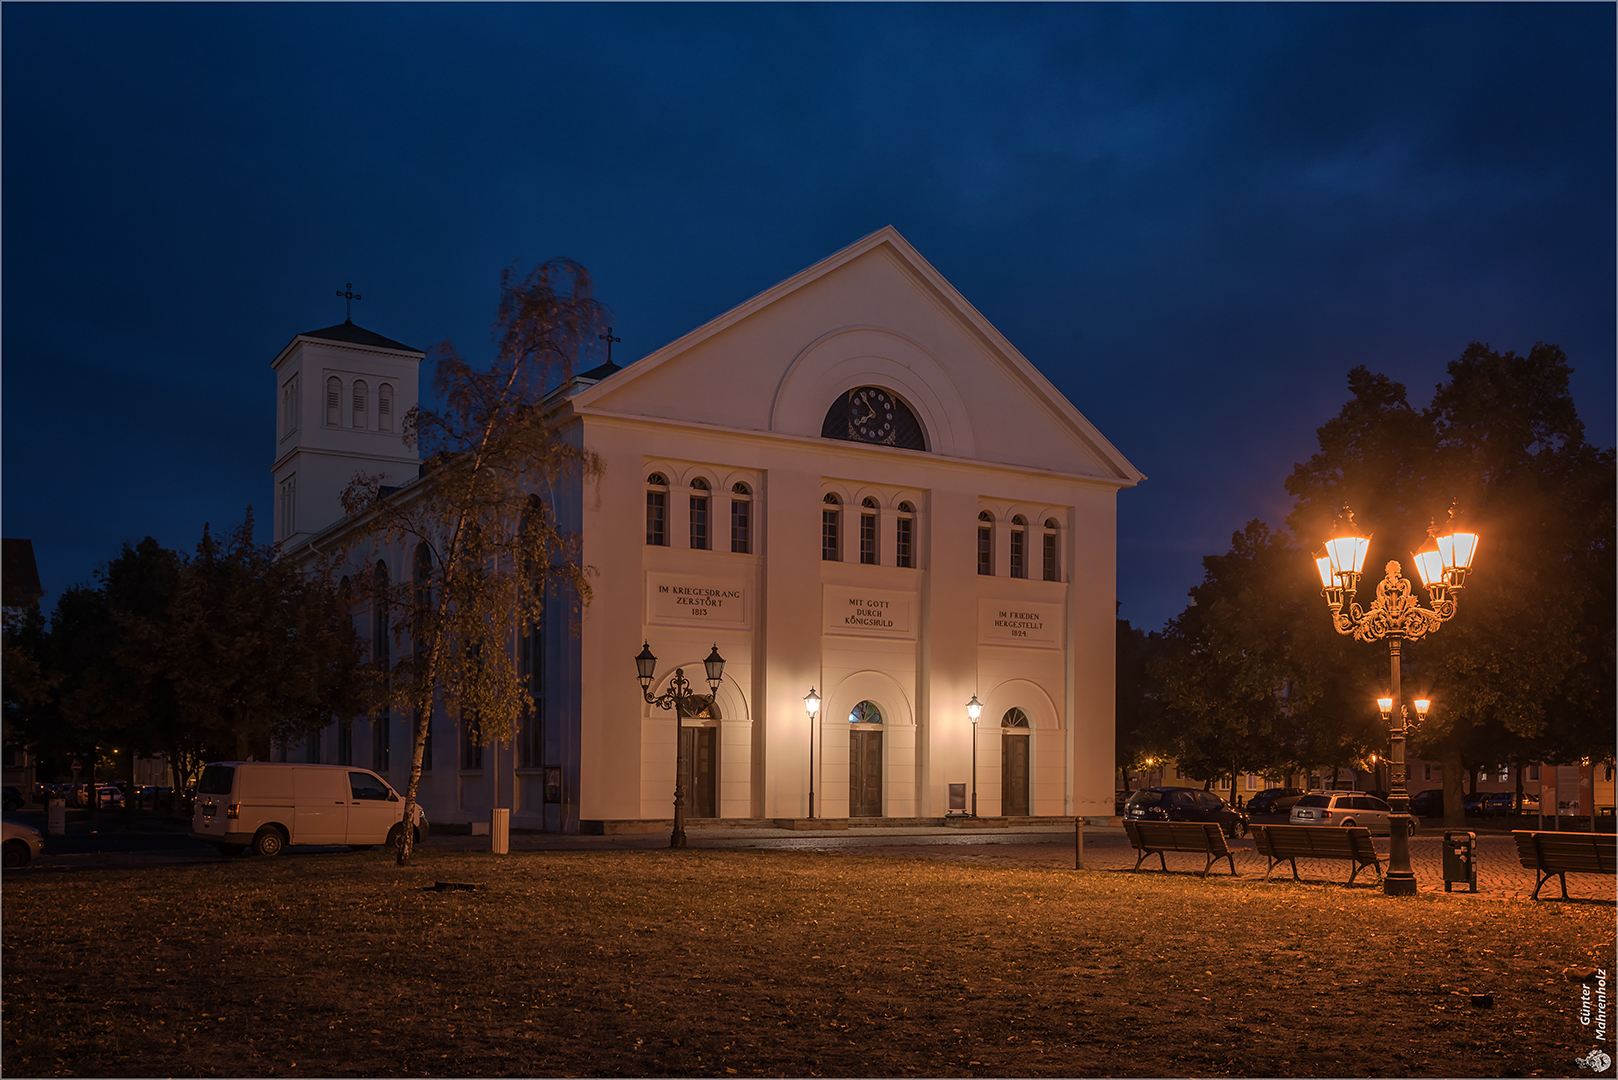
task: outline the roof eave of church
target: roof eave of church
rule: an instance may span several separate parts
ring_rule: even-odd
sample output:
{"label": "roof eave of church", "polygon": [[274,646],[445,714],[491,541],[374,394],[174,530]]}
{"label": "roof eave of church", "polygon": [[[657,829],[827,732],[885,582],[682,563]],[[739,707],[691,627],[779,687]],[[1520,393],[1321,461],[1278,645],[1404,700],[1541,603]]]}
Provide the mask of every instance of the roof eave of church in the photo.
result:
{"label": "roof eave of church", "polygon": [[333,326],[304,332],[295,335],[277,355],[271,367],[277,364],[302,340],[337,343],[406,354],[417,359],[424,358],[425,352],[349,322]]}
{"label": "roof eave of church", "polygon": [[[1117,476],[1134,484],[1147,479],[1034,365],[890,224],[860,239],[703,324],[634,364],[634,377],[640,377],[823,276],[885,245],[982,337],[986,345],[1005,357],[1042,397],[1053,404],[1081,442],[1091,447]],[[576,407],[588,408],[596,398],[621,386],[620,382],[609,388],[587,387],[572,396]]]}

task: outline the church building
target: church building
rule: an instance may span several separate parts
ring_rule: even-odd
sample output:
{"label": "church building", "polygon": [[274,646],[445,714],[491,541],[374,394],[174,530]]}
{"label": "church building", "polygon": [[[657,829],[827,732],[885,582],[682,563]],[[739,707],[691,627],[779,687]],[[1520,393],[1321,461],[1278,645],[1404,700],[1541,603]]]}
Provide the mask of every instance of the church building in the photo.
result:
{"label": "church building", "polygon": [[[1114,645],[1117,493],[1144,477],[965,299],[892,228],[881,229],[632,364],[584,371],[551,396],[566,435],[600,457],[606,471],[555,494],[560,525],[579,536],[594,595],[577,620],[550,616],[528,652],[538,713],[511,745],[480,746],[445,715],[435,716],[420,798],[433,823],[487,821],[491,807],[510,807],[512,827],[572,832],[666,829],[671,819],[677,755],[675,714],[646,704],[634,662],[645,644],[658,658],[651,694],[663,694],[678,667],[704,693],[703,661],[716,646],[726,662],[714,705],[682,725],[687,819],[931,819],[972,809],[982,816],[1110,816],[1114,789]],[[274,361],[279,398],[274,529],[284,557],[311,561],[345,528],[336,496],[357,470],[386,473],[390,487],[419,483],[417,455],[400,440],[399,421],[416,401],[422,352],[348,323],[296,336]],[[284,757],[373,766],[402,789],[408,774],[410,727],[405,716],[333,726]],[[377,550],[351,570],[410,577],[410,552]],[[360,612],[361,632],[388,649],[386,619]],[[821,700],[817,716],[805,709],[812,688]]]}

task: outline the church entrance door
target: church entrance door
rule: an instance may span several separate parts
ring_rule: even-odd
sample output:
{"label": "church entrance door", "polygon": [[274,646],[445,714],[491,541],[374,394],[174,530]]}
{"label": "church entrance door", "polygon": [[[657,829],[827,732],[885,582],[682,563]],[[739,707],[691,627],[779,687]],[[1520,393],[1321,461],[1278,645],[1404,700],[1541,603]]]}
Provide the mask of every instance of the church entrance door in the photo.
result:
{"label": "church entrance door", "polygon": [[1002,735],[1002,814],[1006,816],[1027,816],[1029,812],[1029,737],[1025,734],[1014,734],[1007,732]]}
{"label": "church entrance door", "polygon": [[684,790],[686,816],[696,818],[716,818],[717,740],[717,726],[703,727],[685,727],[681,729],[683,769],[682,785]]}
{"label": "church entrance door", "polygon": [[852,729],[850,733],[850,758],[849,817],[882,817],[882,732]]}

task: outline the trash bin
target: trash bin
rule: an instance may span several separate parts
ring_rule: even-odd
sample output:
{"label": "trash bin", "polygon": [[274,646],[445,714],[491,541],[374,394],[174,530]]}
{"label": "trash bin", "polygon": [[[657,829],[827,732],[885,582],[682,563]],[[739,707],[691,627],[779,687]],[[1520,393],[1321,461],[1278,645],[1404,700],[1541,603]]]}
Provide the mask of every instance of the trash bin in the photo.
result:
{"label": "trash bin", "polygon": [[1476,836],[1475,832],[1446,832],[1444,838],[1443,867],[1444,888],[1446,892],[1452,891],[1453,884],[1468,884],[1470,892],[1477,893]]}
{"label": "trash bin", "polygon": [[66,808],[66,802],[63,797],[52,795],[47,802],[47,834],[60,836],[65,834]]}

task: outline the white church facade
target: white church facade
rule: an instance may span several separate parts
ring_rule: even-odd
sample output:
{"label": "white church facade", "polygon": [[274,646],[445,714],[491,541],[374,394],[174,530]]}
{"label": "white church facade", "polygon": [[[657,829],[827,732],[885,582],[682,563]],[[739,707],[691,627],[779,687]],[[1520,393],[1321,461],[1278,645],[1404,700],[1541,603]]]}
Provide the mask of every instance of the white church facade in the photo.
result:
{"label": "white church facade", "polygon": [[[674,714],[645,703],[633,660],[646,643],[659,659],[652,694],[662,693],[678,667],[702,690],[702,661],[715,645],[727,662],[713,708],[683,724],[687,819],[795,819],[817,819],[941,819],[973,791],[980,816],[1105,816],[1113,813],[1116,497],[1144,477],[895,230],[870,235],[631,365],[584,372],[551,398],[568,436],[599,456],[605,471],[555,495],[561,526],[579,536],[594,595],[577,620],[549,617],[529,656],[539,713],[511,745],[475,746],[448,716],[436,716],[420,797],[433,823],[485,821],[492,807],[510,807],[512,827],[574,832],[668,827],[676,779]],[[344,528],[336,495],[357,470],[385,473],[392,487],[418,483],[418,460],[399,438],[399,421],[416,400],[421,352],[349,324],[296,336],[274,362],[281,405],[277,430],[275,535],[286,557],[311,559]],[[333,726],[286,757],[367,765],[405,784],[411,731],[404,717]],[[352,571],[409,575],[410,552],[376,551]],[[385,649],[386,628],[363,612],[358,625]],[[817,718],[804,707],[812,687],[823,701]]]}

